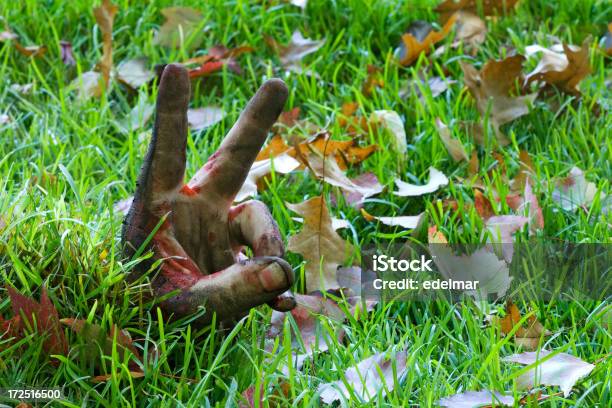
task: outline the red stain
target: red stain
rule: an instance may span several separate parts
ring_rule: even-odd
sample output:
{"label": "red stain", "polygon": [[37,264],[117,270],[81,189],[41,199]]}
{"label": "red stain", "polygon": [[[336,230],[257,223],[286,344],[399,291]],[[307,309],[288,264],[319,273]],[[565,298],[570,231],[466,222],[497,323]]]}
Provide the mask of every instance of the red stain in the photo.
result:
{"label": "red stain", "polygon": [[180,193],[187,196],[194,196],[198,194],[199,190],[200,189],[196,187],[192,188],[187,185],[185,185],[181,188]]}

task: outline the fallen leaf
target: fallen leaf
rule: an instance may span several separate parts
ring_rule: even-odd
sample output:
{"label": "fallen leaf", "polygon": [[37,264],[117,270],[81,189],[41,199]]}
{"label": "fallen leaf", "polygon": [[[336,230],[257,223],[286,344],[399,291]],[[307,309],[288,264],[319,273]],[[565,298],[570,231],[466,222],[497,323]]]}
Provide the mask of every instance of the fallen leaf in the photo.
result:
{"label": "fallen leaf", "polygon": [[147,68],[147,58],[137,58],[121,62],[117,68],[117,79],[134,89],[137,89],[146,84],[154,78],[155,74]]}
{"label": "fallen leaf", "polygon": [[522,202],[516,210],[520,213],[524,214],[528,218],[531,229],[533,231],[544,228],[544,223],[543,212],[540,206],[536,195],[533,193],[531,185],[528,180],[527,182],[526,180],[524,193]]}
{"label": "fallen leaf", "polygon": [[119,8],[110,1],[112,0],[103,0],[100,6],[94,8],[94,16],[102,34],[103,44],[103,53],[102,58],[98,65],[102,76],[103,82],[105,87],[108,88],[111,75],[111,71],[113,66],[112,51],[112,33],[115,14],[116,14]]}
{"label": "fallen leaf", "polygon": [[325,159],[317,154],[310,154],[307,158],[308,166],[314,173],[318,177],[328,184],[338,187],[344,192],[349,194],[348,204],[360,205],[366,198],[382,192],[383,187],[377,180],[373,183],[363,182],[359,184],[348,178],[345,173],[341,170],[333,156],[329,156]]}
{"label": "fallen leaf", "polygon": [[258,182],[259,180],[272,172],[272,167],[274,167],[274,171],[279,174],[287,174],[299,168],[300,163],[288,154],[283,154],[273,158],[254,162],[240,190],[234,199],[234,202],[239,202],[256,195],[258,191]]}
{"label": "fallen leaf", "polygon": [[72,45],[69,41],[60,40],[60,56],[63,64],[67,66],[76,66],[76,61],[74,57]]}
{"label": "fallen leaf", "polygon": [[[363,360],[356,365],[347,369],[343,375],[344,379],[333,382],[321,384],[317,390],[323,403],[330,404],[337,400],[358,403],[362,402],[366,403],[370,401],[378,395],[384,396],[387,392],[391,392],[399,382],[407,370],[406,363],[407,352],[403,351],[394,353],[393,357],[385,355],[389,353],[379,353]],[[356,399],[351,396],[355,395]]]}
{"label": "fallen leaf", "polygon": [[98,72],[92,71],[88,71],[77,77],[71,82],[70,87],[72,89],[77,89],[77,98],[80,100],[84,100],[88,99],[92,97],[98,97],[102,94],[103,85],[102,81],[103,79],[102,75]]}
{"label": "fallen leaf", "polygon": [[306,9],[308,1],[309,0],[290,0],[290,3],[302,9]]}
{"label": "fallen leaf", "polygon": [[570,171],[568,176],[562,179],[558,182],[551,198],[566,211],[574,211],[578,208],[590,205],[596,196],[597,190],[597,186],[593,183],[587,181],[582,170],[577,167],[573,167]]}
{"label": "fallen leaf", "polygon": [[[331,220],[333,229],[336,230],[347,228],[351,225],[350,224],[348,220],[332,217]],[[292,217],[292,220],[297,221],[295,222],[303,223],[304,219],[300,217]]]}
{"label": "fallen leaf", "polygon": [[450,32],[455,21],[455,17],[451,17],[444,25],[440,31],[435,31],[430,28],[426,35],[420,34],[424,31],[420,28],[424,26],[423,22],[419,22],[417,30],[412,30],[412,25],[408,30],[401,38],[401,44],[396,52],[399,62],[402,66],[408,66],[414,63],[422,53],[426,54],[430,52],[433,45],[443,40]]}
{"label": "fallen leaf", "polygon": [[456,47],[461,43],[466,44],[470,49],[474,50],[485,41],[487,30],[485,22],[476,15],[468,11],[464,11],[460,10],[455,14],[456,18],[455,28],[456,27],[455,41],[452,46]]}
{"label": "fallen leaf", "polygon": [[287,204],[288,208],[304,218],[304,226],[301,232],[289,238],[287,249],[292,252],[302,255],[305,261],[306,288],[308,293],[319,290],[324,292],[330,289],[338,289],[339,286],[336,275],[338,267],[345,263],[354,251],[353,246],[338,235],[333,228],[327,205],[322,196],[317,196],[299,204]]}
{"label": "fallen leaf", "polygon": [[124,215],[127,215],[131,206],[133,201],[133,197],[129,197],[127,198],[119,201],[115,203],[114,202],[113,208],[116,213],[120,213]]}
{"label": "fallen leaf", "polygon": [[155,108],[153,104],[147,103],[146,98],[141,98],[138,103],[130,112],[127,117],[124,125],[127,131],[134,131],[139,129],[145,125],[153,115]]}
{"label": "fallen leaf", "polygon": [[212,126],[224,119],[226,115],[222,108],[215,106],[207,106],[207,107],[192,109],[188,109],[187,115],[189,127],[194,131],[198,131]]}
{"label": "fallen leaf", "polygon": [[362,87],[362,93],[367,97],[371,96],[375,88],[380,88],[384,87],[385,82],[381,74],[381,69],[373,65],[368,65],[367,68],[368,75]]}
{"label": "fallen leaf", "polygon": [[476,211],[481,218],[485,221],[495,215],[492,205],[489,199],[483,194],[478,190],[474,190],[474,206]]}
{"label": "fallen leaf", "polygon": [[57,310],[49,298],[46,289],[42,288],[40,303],[19,293],[13,287],[7,287],[14,317],[7,323],[11,326],[11,334],[19,338],[23,337],[33,329],[41,336],[46,337],[42,344],[43,350],[48,354],[56,354],[67,355],[68,351],[68,344],[61,328]]}
{"label": "fallen leaf", "polygon": [[189,50],[197,48],[201,43],[203,39],[202,35],[194,35],[203,19],[201,12],[191,7],[169,7],[161,10],[161,14],[164,16],[165,20],[156,37],[156,42],[164,47],[181,48],[184,46]]}
{"label": "fallen leaf", "polygon": [[507,263],[499,258],[494,252],[485,247],[477,250],[470,254],[462,255],[456,255],[453,249],[448,245],[446,237],[433,226],[429,232],[429,251],[439,271],[445,278],[457,281],[479,281],[477,289],[463,291],[468,295],[474,297],[476,301],[486,300],[489,294],[496,293],[498,297],[503,296],[509,288],[512,280]]}
{"label": "fallen leaf", "polygon": [[458,162],[462,160],[469,161],[469,157],[462,144],[459,140],[453,138],[449,129],[439,118],[436,118],[436,127],[438,131],[438,134],[448,152],[454,161]]}
{"label": "fallen leaf", "polygon": [[15,42],[14,45],[18,52],[27,57],[41,57],[47,52],[47,47],[43,45],[40,46],[38,45],[22,46],[19,42]]}
{"label": "fallen leaf", "polygon": [[475,408],[483,406],[514,406],[514,397],[504,395],[496,391],[492,392],[487,390],[488,391],[470,391],[443,398],[437,401],[437,404],[442,407],[455,408]]}
{"label": "fallen leaf", "polygon": [[487,233],[486,241],[496,251],[501,252],[507,263],[511,263],[514,251],[513,238],[514,233],[522,229],[529,221],[527,217],[512,215],[503,215],[501,216],[493,216],[486,220],[485,226]]}
{"label": "fallen leaf", "polygon": [[99,325],[90,323],[81,319],[65,318],[60,320],[61,323],[69,327],[72,331],[76,333],[83,342],[78,350],[79,354],[79,358],[85,359],[88,361],[97,361],[100,354],[107,356],[113,356],[113,347],[115,347],[120,359],[124,359],[124,354],[128,352],[134,355],[136,359],[141,360],[141,356],[139,352],[133,344],[129,333],[125,330],[120,330],[115,324],[111,329],[109,334]]}
{"label": "fallen leaf", "polygon": [[482,119],[489,113],[489,117],[499,143],[506,146],[509,142],[499,127],[529,112],[528,104],[532,104],[537,94],[521,96],[511,96],[510,92],[515,89],[518,82],[522,83],[521,73],[524,56],[516,55],[504,59],[500,61],[489,60],[479,72],[472,66],[462,61],[460,63],[464,76],[464,81],[476,101]]}
{"label": "fallen leaf", "polygon": [[184,65],[189,66],[197,63],[197,67],[188,69],[190,78],[197,78],[209,76],[216,72],[222,71],[224,67],[237,74],[241,74],[242,70],[236,58],[240,55],[245,53],[252,52],[253,48],[249,46],[241,46],[236,48],[230,49],[222,45],[217,45],[210,48],[207,55],[202,56],[191,59],[184,62]]}
{"label": "fallen leaf", "polygon": [[449,181],[447,177],[440,171],[430,166],[429,173],[429,182],[424,185],[416,185],[404,182],[398,178],[394,180],[399,190],[393,192],[395,195],[405,197],[421,196],[421,195],[434,192],[440,188],[447,185]]}
{"label": "fallen leaf", "polygon": [[300,31],[297,30],[293,32],[290,43],[284,47],[277,44],[273,46],[277,50],[282,65],[285,69],[299,73],[302,73],[302,61],[304,57],[315,52],[321,48],[325,42],[325,40],[315,40],[304,38]]}
{"label": "fallen leaf", "polygon": [[407,148],[406,134],[403,121],[397,112],[388,110],[379,110],[372,112],[370,117],[370,121],[381,126],[388,131],[393,137],[391,140],[391,145],[398,154],[398,158],[401,160],[405,160],[405,156]]}
{"label": "fallen leaf", "polygon": [[399,94],[400,98],[410,97],[411,93],[415,93],[420,101],[424,103],[426,102],[426,93],[422,90],[429,89],[432,99],[444,93],[448,89],[450,85],[457,83],[458,81],[446,78],[434,77],[427,78],[426,74],[420,73],[417,79],[408,81],[405,86],[400,89]]}
{"label": "fallen leaf", "polygon": [[445,22],[458,11],[462,11],[469,12],[473,14],[478,14],[482,11],[483,15],[488,16],[504,14],[512,10],[518,1],[519,0],[446,0],[437,6],[434,10],[441,14],[440,21]]}
{"label": "fallen leaf", "polygon": [[503,361],[519,363],[525,365],[537,364],[516,378],[518,389],[530,389],[539,385],[558,385],[566,398],[570,395],[572,388],[578,380],[589,375],[595,366],[569,354],[563,353],[559,353],[548,359],[542,362],[552,351],[544,350],[534,352],[526,352],[505,357]]}
{"label": "fallen leaf", "polygon": [[417,227],[423,215],[422,213],[418,215],[414,216],[394,216],[390,217],[380,216],[375,216],[370,214],[362,208],[361,210],[362,216],[368,221],[378,221],[386,225],[394,227],[401,227],[407,229],[413,229]]}
{"label": "fallen leaf", "polygon": [[361,174],[357,177],[350,180],[353,184],[359,187],[359,190],[355,191],[349,190],[341,190],[346,203],[356,208],[361,208],[366,198],[372,195],[380,193],[384,188],[380,183],[378,179],[374,173],[369,172]]}
{"label": "fallen leaf", "polygon": [[581,95],[577,85],[591,72],[589,61],[589,44],[593,41],[589,35],[584,41],[580,48],[563,44],[564,57],[558,53],[554,55],[555,51],[532,47],[529,51],[533,53],[538,52],[543,52],[544,56],[536,68],[528,76],[527,84],[536,81],[541,81],[562,91],[574,95]]}
{"label": "fallen leaf", "polygon": [[[536,350],[542,337],[546,337],[551,335],[551,332],[544,328],[544,326],[539,322],[535,316],[530,315],[524,325],[520,326],[514,334],[514,340],[516,345],[522,347],[527,350]],[[506,302],[506,314],[503,318],[494,320],[495,323],[499,325],[501,332],[505,335],[509,334],[518,325],[522,318],[518,308],[509,298]]]}

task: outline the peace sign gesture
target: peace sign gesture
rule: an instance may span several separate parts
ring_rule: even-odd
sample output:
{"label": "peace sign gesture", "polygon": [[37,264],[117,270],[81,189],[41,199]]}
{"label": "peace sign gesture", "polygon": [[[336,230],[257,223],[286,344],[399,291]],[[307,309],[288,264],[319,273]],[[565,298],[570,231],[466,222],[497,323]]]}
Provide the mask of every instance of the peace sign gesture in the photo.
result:
{"label": "peace sign gesture", "polygon": [[[233,199],[239,191],[258,153],[265,141],[269,130],[282,110],[288,94],[285,84],[279,78],[265,82],[248,104],[218,149],[188,183],[184,184],[186,161],[187,113],[190,94],[190,83],[186,68],[173,64],[165,67],[161,77],[157,99],[155,124],[151,141],[141,169],[133,202],[123,226],[122,238],[127,256],[132,256],[159,224],[163,220],[147,246],[153,251],[153,259],[139,264],[137,275],[146,272],[156,260],[162,260],[160,268],[151,282],[157,298],[176,291],[174,295],[160,304],[166,314],[179,317],[194,313],[202,306],[207,310],[197,323],[208,324],[216,311],[218,321],[229,323],[247,314],[250,308],[265,303],[284,311],[294,308],[296,302],[290,293],[284,294],[294,282],[293,269],[282,259],[284,252],[283,243],[276,224],[266,206],[259,201],[251,201],[232,207]],[[241,248],[246,245],[252,248],[255,258],[239,260]]]}

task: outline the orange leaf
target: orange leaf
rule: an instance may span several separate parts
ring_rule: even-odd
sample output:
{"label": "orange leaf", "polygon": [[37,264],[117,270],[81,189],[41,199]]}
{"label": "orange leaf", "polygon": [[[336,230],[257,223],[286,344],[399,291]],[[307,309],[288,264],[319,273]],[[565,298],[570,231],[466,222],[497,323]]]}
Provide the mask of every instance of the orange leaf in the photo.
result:
{"label": "orange leaf", "polygon": [[445,38],[450,31],[457,17],[453,16],[446,22],[440,31],[430,31],[422,42],[417,39],[411,34],[407,33],[402,35],[402,42],[405,49],[405,53],[399,63],[404,66],[410,65],[416,61],[421,53],[429,53],[432,46]]}
{"label": "orange leaf", "polygon": [[119,8],[109,0],[103,0],[102,5],[98,7],[94,8],[94,14],[96,21],[100,28],[103,40],[103,55],[99,64],[99,68],[102,75],[105,86],[108,87],[111,72],[113,64],[112,53],[112,34],[114,18]]}
{"label": "orange leaf", "polygon": [[512,10],[518,1],[518,0],[447,0],[436,7],[435,11],[441,14],[440,21],[445,23],[456,11],[467,11],[477,15],[481,9],[484,16],[499,15]]}

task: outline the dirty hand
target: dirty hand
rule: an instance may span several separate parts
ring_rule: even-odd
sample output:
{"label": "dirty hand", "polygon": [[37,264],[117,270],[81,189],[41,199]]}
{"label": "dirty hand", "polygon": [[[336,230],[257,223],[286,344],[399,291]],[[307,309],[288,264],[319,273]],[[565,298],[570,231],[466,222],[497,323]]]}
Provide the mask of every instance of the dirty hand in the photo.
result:
{"label": "dirty hand", "polygon": [[[122,237],[127,256],[132,256],[147,239],[162,219],[166,217],[146,247],[154,253],[153,259],[139,264],[137,274],[145,273],[157,260],[162,260],[160,269],[153,278],[152,285],[156,298],[175,293],[161,303],[162,310],[171,317],[181,317],[197,312],[203,306],[206,311],[197,323],[208,324],[216,312],[218,322],[229,323],[246,315],[251,308],[266,302],[278,310],[285,311],[295,307],[295,300],[288,290],[294,282],[294,274],[289,264],[283,260],[284,248],[277,226],[266,206],[259,201],[250,201],[232,207],[233,200],[240,189],[254,160],[266,139],[268,131],[282,110],[288,94],[286,86],[281,80],[273,79],[264,83],[249,103],[218,149],[186,185],[183,181],[186,163],[187,113],[190,94],[190,83],[187,71],[179,65],[167,65],[162,73],[157,99],[155,123],[151,142],[140,173],[133,202],[123,226]],[[240,250],[246,245],[252,249],[254,258],[239,260]]]}

